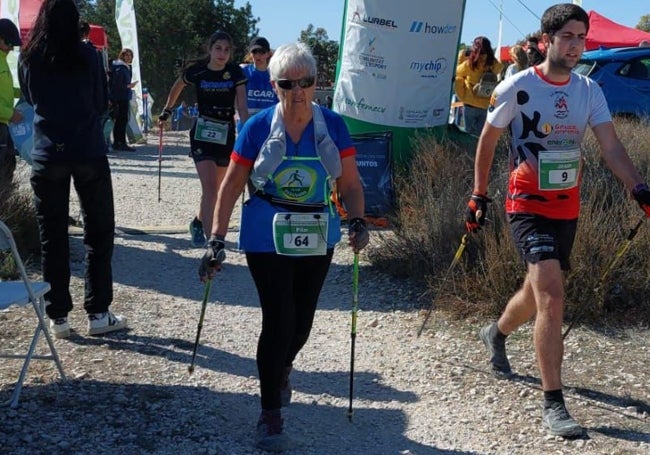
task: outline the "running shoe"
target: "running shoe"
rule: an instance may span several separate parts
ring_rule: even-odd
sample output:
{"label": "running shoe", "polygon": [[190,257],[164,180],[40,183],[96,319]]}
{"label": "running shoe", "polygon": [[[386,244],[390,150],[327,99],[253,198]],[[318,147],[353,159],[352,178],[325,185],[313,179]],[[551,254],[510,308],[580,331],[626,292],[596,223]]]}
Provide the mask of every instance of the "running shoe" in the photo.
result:
{"label": "running shoe", "polygon": [[512,376],[512,371],[506,354],[505,343],[505,339],[497,337],[498,330],[496,321],[493,323],[482,328],[479,333],[479,337],[486,347],[490,356],[490,361],[493,373],[497,378],[502,379],[508,378]]}

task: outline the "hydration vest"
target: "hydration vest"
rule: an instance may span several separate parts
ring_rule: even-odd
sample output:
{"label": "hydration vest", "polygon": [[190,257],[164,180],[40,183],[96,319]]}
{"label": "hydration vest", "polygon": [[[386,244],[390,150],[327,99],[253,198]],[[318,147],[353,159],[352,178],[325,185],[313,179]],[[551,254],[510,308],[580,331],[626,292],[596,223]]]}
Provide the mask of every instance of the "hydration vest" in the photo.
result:
{"label": "hydration vest", "polygon": [[[267,181],[271,179],[275,171],[285,158],[287,141],[282,112],[278,104],[275,109],[270,127],[270,133],[262,146],[256,159],[249,179],[256,191],[262,191]],[[342,166],[340,156],[340,151],[329,134],[325,120],[320,107],[312,102],[312,110],[316,148],[318,157],[327,174],[330,190],[334,187],[335,181],[342,173]]]}

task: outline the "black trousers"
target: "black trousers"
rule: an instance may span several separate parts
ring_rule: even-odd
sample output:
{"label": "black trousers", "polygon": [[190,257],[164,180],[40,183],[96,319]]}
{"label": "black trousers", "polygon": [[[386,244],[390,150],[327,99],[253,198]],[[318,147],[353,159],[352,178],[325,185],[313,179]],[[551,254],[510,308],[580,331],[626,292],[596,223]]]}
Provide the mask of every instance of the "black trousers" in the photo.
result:
{"label": "black trousers", "polygon": [[49,303],[46,307],[47,314],[50,318],[65,317],[73,307],[69,289],[70,279],[70,260],[68,228],[70,185],[72,179],[80,201],[84,225],[84,244],[86,251],[86,259],[84,308],[87,313],[106,312],[113,299],[111,262],[114,244],[114,208],[111,175],[108,161],[105,156],[92,161],[81,163],[54,163],[34,160],[30,182],[34,193],[34,200],[41,241],[41,262],[44,280],[51,284],[51,290],[44,296]]}
{"label": "black trousers", "polygon": [[296,356],[308,339],[312,326],[319,296],[331,262],[333,253],[333,249],[323,256],[294,257],[279,255],[272,253],[246,253],[247,263],[257,289],[262,311],[262,328],[258,342],[257,353],[257,362],[260,384],[262,410],[281,409],[280,389],[281,391],[283,370],[293,362]]}
{"label": "black trousers", "polygon": [[114,105],[114,116],[113,139],[114,145],[126,145],[126,131],[129,115],[130,104],[129,100],[119,100],[117,101],[113,101]]}

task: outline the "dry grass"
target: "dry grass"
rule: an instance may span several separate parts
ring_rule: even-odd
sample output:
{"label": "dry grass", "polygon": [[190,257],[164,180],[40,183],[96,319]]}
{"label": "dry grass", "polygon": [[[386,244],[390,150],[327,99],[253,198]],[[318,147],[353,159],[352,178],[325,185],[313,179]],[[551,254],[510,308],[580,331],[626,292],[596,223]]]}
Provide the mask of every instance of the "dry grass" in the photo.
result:
{"label": "dry grass", "polygon": [[[381,237],[378,247],[369,252],[371,261],[382,270],[421,279],[430,292],[426,307],[435,295],[437,306],[460,318],[478,314],[494,316],[501,312],[507,301],[520,285],[524,275],[523,265],[511,238],[503,209],[508,170],[505,137],[499,144],[491,175],[490,192],[492,199],[487,226],[477,235],[472,235],[458,267],[445,277],[464,232],[463,214],[473,179],[473,150],[464,150],[449,142],[441,144],[431,137],[423,137],[415,145],[417,151],[409,171],[397,176],[395,182],[397,209],[394,217],[395,235]],[[584,314],[584,321],[595,325],[650,324],[650,302],[644,297],[650,289],[650,260],[645,253],[650,246],[650,233],[644,223],[627,251],[614,266],[610,267],[631,229],[642,216],[642,212],[599,157],[599,148],[592,134],[588,132],[583,148],[585,160],[582,190],[582,211],[572,258],[572,270],[567,277],[567,317],[571,320],[577,309]],[[632,120],[615,120],[620,137],[641,174],[647,179],[650,175],[650,132]]]}
{"label": "dry grass", "polygon": [[[5,181],[0,182],[0,219],[9,227],[15,240],[24,262],[28,263],[33,260],[34,256],[39,254],[40,247],[38,229],[33,208],[31,191],[26,188],[22,188],[17,182],[22,178],[17,170],[11,182]],[[0,279],[15,279],[17,271],[10,255],[5,252],[0,252]]]}

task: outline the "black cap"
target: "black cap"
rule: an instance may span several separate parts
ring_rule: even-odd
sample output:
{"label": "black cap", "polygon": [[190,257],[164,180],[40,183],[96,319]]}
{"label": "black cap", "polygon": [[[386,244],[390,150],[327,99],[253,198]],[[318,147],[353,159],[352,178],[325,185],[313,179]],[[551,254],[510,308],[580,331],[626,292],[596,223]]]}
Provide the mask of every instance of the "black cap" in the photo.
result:
{"label": "black cap", "polygon": [[270,51],[270,45],[267,39],[266,39],[262,37],[256,37],[251,40],[249,47],[249,52],[250,52],[256,49],[261,49],[266,52]]}
{"label": "black cap", "polygon": [[21,46],[22,44],[19,31],[15,25],[11,20],[4,18],[0,19],[0,37],[2,37],[6,44],[10,46]]}

